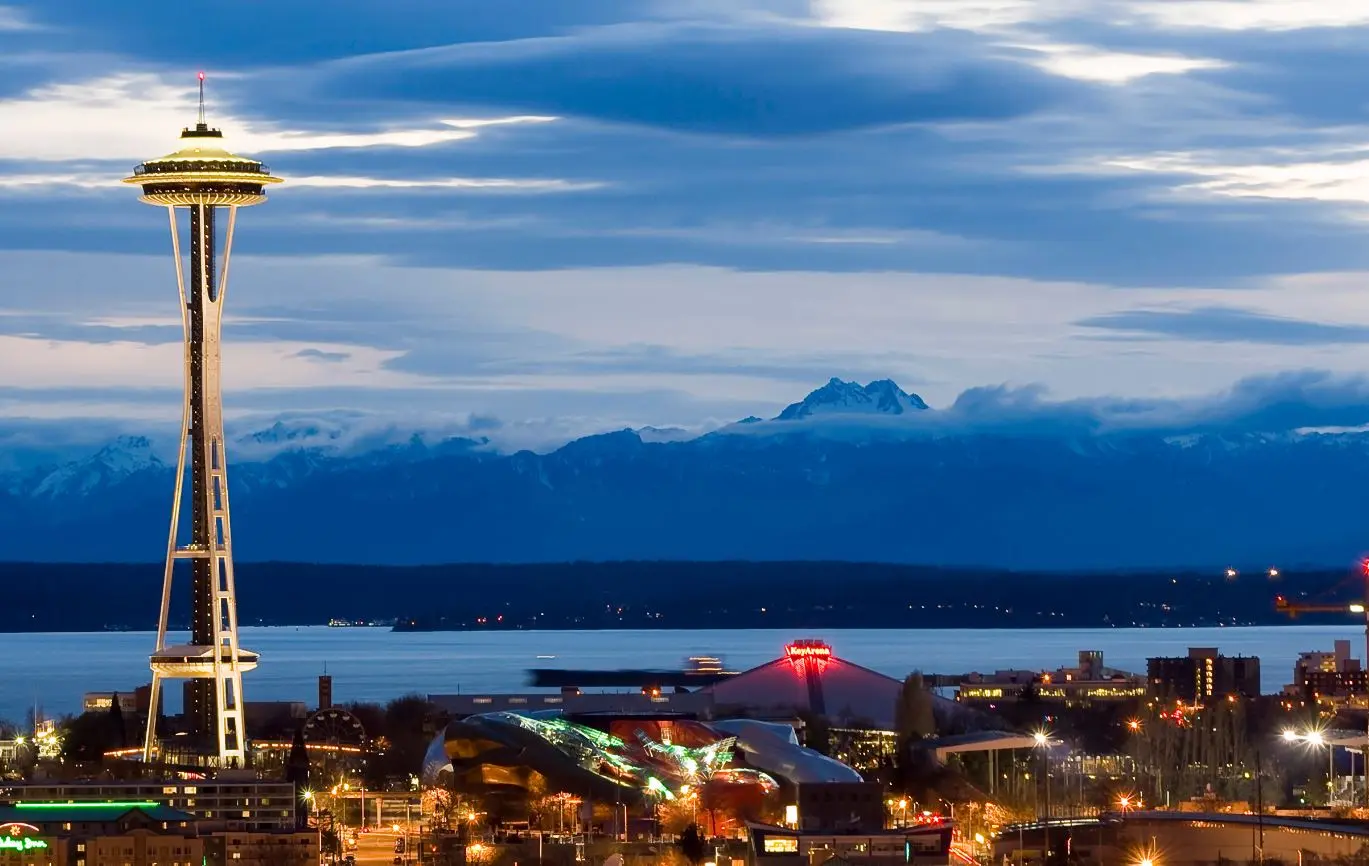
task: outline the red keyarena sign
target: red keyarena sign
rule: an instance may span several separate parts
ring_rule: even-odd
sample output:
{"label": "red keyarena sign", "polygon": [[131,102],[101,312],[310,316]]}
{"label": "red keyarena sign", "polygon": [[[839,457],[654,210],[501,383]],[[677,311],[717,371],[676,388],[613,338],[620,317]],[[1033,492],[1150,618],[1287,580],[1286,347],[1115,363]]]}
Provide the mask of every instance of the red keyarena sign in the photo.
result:
{"label": "red keyarena sign", "polygon": [[832,651],[830,647],[824,644],[819,645],[805,644],[790,644],[785,647],[786,658],[812,658],[831,659]]}

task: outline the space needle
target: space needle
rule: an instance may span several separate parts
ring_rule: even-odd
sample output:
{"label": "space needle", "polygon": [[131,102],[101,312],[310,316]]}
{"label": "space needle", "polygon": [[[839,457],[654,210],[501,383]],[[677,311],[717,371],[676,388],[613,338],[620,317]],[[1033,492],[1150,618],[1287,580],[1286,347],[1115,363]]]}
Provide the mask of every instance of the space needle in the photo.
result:
{"label": "space needle", "polygon": [[[124,182],[141,186],[143,203],[167,208],[184,335],[184,393],[179,452],[155,648],[151,656],[152,683],[143,760],[161,753],[156,726],[163,679],[186,680],[184,713],[189,725],[186,759],[222,767],[244,766],[246,759],[242,674],[255,667],[259,656],[239,645],[233,566],[221,392],[221,328],[237,209],[265,202],[265,186],[280,182],[262,163],[225,150],[222,132],[207,125],[204,107],[204,73],[199,73],[199,114],[195,127],[182,130],[178,151],[140,164]],[[179,561],[189,561],[191,630],[189,644],[166,644],[173,581]],[[187,457],[190,465],[188,540],[181,544],[181,511],[188,494],[185,488]],[[188,210],[189,267],[182,260],[182,238],[178,222],[179,210]],[[219,231],[220,216],[226,216],[226,225]]]}

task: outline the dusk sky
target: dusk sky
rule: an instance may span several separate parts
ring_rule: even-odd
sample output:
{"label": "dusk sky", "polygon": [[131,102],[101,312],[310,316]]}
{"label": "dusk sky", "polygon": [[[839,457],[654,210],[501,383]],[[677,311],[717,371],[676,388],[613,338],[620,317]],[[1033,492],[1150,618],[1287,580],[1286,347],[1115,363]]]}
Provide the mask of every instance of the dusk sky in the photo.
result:
{"label": "dusk sky", "polygon": [[344,409],[418,425],[485,417],[536,440],[631,425],[703,426],[776,411],[832,377],[893,380],[944,410],[965,393],[1028,405],[1186,406],[1246,402],[1347,407],[1334,421],[1369,423],[1369,191],[1369,2],[1314,0],[344,0],[315,2],[23,0],[0,11],[0,418],[173,424],[180,412],[180,327],[165,216],[119,182],[137,162],[175,150],[178,130],[195,120],[195,72],[207,71],[209,117],[236,151],[260,158],[287,181],[239,219],[225,340],[225,395],[230,418]]}

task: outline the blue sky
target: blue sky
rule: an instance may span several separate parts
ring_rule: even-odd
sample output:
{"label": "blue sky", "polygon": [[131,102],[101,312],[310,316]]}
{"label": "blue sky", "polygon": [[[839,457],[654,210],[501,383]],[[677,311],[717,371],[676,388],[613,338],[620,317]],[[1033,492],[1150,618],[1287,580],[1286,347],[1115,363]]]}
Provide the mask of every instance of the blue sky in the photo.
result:
{"label": "blue sky", "polygon": [[1099,402],[1283,399],[1289,381],[1314,381],[1360,405],[1369,350],[1369,222],[1369,4],[1310,0],[387,0],[220,2],[9,0],[0,13],[0,418],[164,424],[178,416],[179,328],[164,218],[117,182],[136,162],[172,150],[178,128],[194,119],[196,70],[208,71],[210,116],[237,150],[260,157],[288,181],[239,221],[224,377],[232,417],[341,409],[414,425],[494,419],[532,440],[629,425],[696,426],[774,412],[830,377],[893,378],[937,407],[986,393],[1030,393],[1030,405]]}

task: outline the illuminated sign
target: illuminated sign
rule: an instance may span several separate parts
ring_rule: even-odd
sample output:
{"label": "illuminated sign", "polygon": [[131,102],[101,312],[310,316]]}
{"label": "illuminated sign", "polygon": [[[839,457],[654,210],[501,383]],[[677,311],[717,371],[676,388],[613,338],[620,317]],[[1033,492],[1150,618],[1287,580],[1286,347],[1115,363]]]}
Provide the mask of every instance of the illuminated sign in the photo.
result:
{"label": "illuminated sign", "polygon": [[36,837],[39,829],[31,825],[18,823],[0,825],[0,852],[7,851],[28,851],[46,849],[50,846],[47,841]]}
{"label": "illuminated sign", "polygon": [[832,648],[824,642],[819,640],[797,640],[785,646],[785,656],[799,675],[806,676],[811,668],[815,672],[820,673],[833,658]]}
{"label": "illuminated sign", "polygon": [[763,853],[770,854],[798,853],[799,849],[798,839],[790,837],[779,837],[765,836],[763,842]]}

